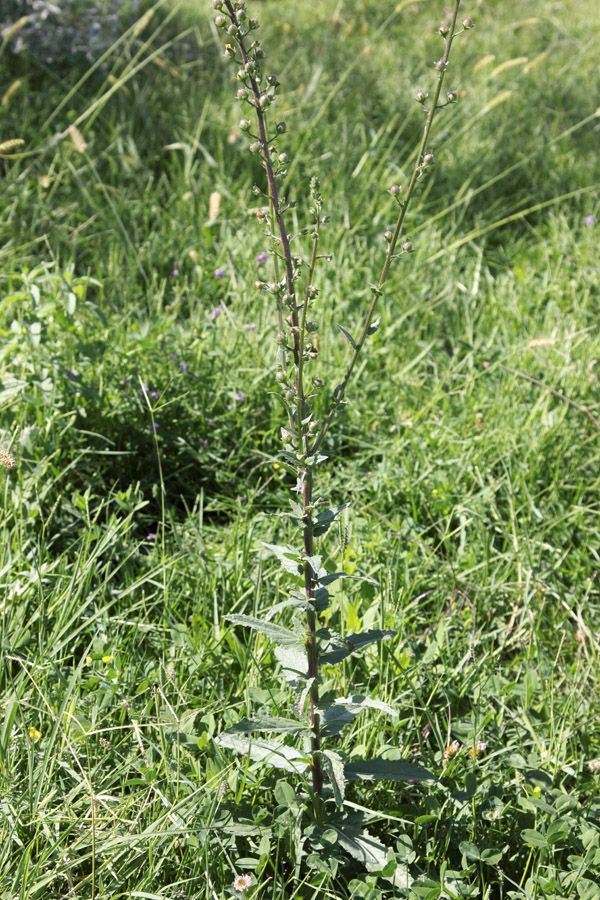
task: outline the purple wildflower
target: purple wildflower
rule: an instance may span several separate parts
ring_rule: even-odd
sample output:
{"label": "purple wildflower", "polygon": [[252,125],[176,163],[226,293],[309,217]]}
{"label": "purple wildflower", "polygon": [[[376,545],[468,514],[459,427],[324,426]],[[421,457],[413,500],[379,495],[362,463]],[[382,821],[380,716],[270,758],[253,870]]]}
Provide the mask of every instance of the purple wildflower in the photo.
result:
{"label": "purple wildflower", "polygon": [[169,353],[168,354],[169,358],[175,359],[176,358],[176,354],[171,352]]}
{"label": "purple wildflower", "polygon": [[149,425],[148,426],[148,430],[152,432],[156,432],[159,428],[160,427],[158,422],[154,422]]}
{"label": "purple wildflower", "polygon": [[179,363],[179,367],[181,371],[186,372],[188,368],[188,363],[184,361],[182,361]]}
{"label": "purple wildflower", "polygon": [[233,885],[235,891],[240,892],[244,892],[248,890],[252,887],[252,877],[248,874],[243,875],[239,875],[235,877]]}
{"label": "purple wildflower", "polygon": [[220,279],[226,276],[226,274],[225,270],[219,268],[215,270],[214,275],[215,279]]}
{"label": "purple wildflower", "polygon": [[146,538],[147,541],[154,541],[156,538],[156,533],[152,532],[149,532]]}
{"label": "purple wildflower", "polygon": [[228,405],[227,403],[227,408],[230,409],[231,409],[235,406],[234,405],[233,403],[229,403]]}
{"label": "purple wildflower", "polygon": [[179,273],[179,271],[177,267],[175,267],[172,271],[172,275],[175,276],[177,276]]}
{"label": "purple wildflower", "polygon": [[125,380],[124,383],[125,387],[129,388],[133,386],[132,385],[131,381],[127,380]]}
{"label": "purple wildflower", "polygon": [[238,392],[236,395],[236,400],[239,402],[243,402],[245,399],[245,394],[242,392]]}
{"label": "purple wildflower", "polygon": [[218,305],[220,306],[215,307],[209,314],[209,319],[212,321],[219,317],[222,311],[222,306]]}
{"label": "purple wildflower", "polygon": [[156,399],[157,398],[159,397],[159,392],[158,392],[155,390],[154,390],[150,392],[150,396]]}
{"label": "purple wildflower", "polygon": [[209,426],[212,426],[216,425],[216,420],[214,419],[209,419],[208,418],[207,423]]}
{"label": "purple wildflower", "polygon": [[261,252],[257,257],[258,263],[262,263],[268,260],[268,254],[265,252]]}
{"label": "purple wildflower", "polygon": [[66,370],[66,375],[69,380],[74,381],[76,380],[76,376],[74,372],[70,370]]}
{"label": "purple wildflower", "polygon": [[246,330],[251,331],[253,331],[257,329],[257,327],[256,323],[250,323],[246,325]]}
{"label": "purple wildflower", "polygon": [[595,225],[596,221],[596,219],[595,215],[588,215],[584,220],[585,225],[587,226],[591,226]]}

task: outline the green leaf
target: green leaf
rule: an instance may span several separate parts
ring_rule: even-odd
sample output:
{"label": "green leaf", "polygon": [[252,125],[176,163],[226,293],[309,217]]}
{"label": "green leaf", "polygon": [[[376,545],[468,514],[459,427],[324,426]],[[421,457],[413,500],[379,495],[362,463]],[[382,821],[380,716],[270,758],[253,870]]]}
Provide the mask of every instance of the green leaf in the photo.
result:
{"label": "green leaf", "polygon": [[274,789],[274,795],[279,805],[284,806],[289,808],[297,805],[298,800],[295,792],[292,786],[288,782],[282,781],[278,781]]}
{"label": "green leaf", "polygon": [[327,664],[335,664],[346,658],[351,654],[362,649],[369,644],[394,637],[398,632],[392,630],[369,629],[368,631],[357,634],[351,634],[343,638],[344,643],[340,644],[337,642],[331,641],[320,650],[319,656],[320,662]]}
{"label": "green leaf", "polygon": [[[366,830],[356,828],[350,825],[346,825],[342,827],[336,827],[340,846],[348,853],[362,864],[368,872],[380,872],[388,866],[388,848],[369,834]],[[386,879],[392,882],[394,886],[400,889],[410,888],[411,880],[407,867],[396,865],[396,869],[393,875]]]}
{"label": "green leaf", "polygon": [[356,349],[356,343],[354,339],[350,333],[345,327],[338,323],[336,323],[338,328],[340,329],[347,339],[353,348]]}
{"label": "green leaf", "polygon": [[368,576],[354,575],[350,575],[345,572],[337,572],[323,575],[318,578],[318,584],[325,586],[341,578],[350,578],[356,580],[362,580],[373,584],[377,584],[376,580],[366,577]]}
{"label": "green leaf", "polygon": [[467,860],[472,861],[476,861],[481,859],[481,855],[478,847],[475,845],[467,841],[462,841],[459,845],[460,852],[464,855]]}
{"label": "green leaf", "polygon": [[282,717],[262,716],[257,716],[252,718],[244,718],[237,723],[227,728],[224,733],[233,734],[249,734],[257,731],[273,733],[301,733],[310,734],[310,729],[302,723],[292,719],[287,719]]}
{"label": "green leaf", "polygon": [[303,573],[303,567],[296,550],[292,547],[279,545],[274,545],[263,542],[263,546],[272,551],[280,562],[285,571],[291,574],[300,575]]}
{"label": "green leaf", "polygon": [[374,334],[378,329],[380,324],[381,318],[381,316],[378,316],[372,323],[368,329],[367,334],[370,335]]}
{"label": "green leaf", "polygon": [[305,773],[309,765],[307,758],[295,748],[277,742],[258,739],[251,740],[224,732],[216,740],[217,746],[234,750],[245,755],[248,754],[253,761],[263,761],[274,767],[299,774]]}
{"label": "green leaf", "polygon": [[521,838],[523,842],[533,847],[547,847],[548,843],[545,836],[539,832],[533,829],[526,829],[521,832]]}
{"label": "green leaf", "polygon": [[306,678],[308,666],[305,645],[298,642],[292,646],[275,646],[275,656],[282,667],[286,678],[290,682],[294,682],[301,678]]}
{"label": "green leaf", "polygon": [[367,781],[387,780],[402,781],[437,781],[436,776],[419,765],[398,760],[376,758],[371,760],[359,760],[345,765],[345,776],[348,781],[360,780]]}
{"label": "green leaf", "polygon": [[316,537],[320,536],[326,532],[339,514],[341,512],[350,506],[349,502],[332,509],[322,510],[316,517],[313,528],[313,532]]}
{"label": "green leaf", "polygon": [[399,714],[391,707],[380,701],[360,695],[344,698],[338,698],[321,712],[321,720],[323,724],[322,732],[325,737],[339,734],[345,725],[353,721],[353,719],[366,709],[375,709],[387,713],[395,718]]}
{"label": "green leaf", "polygon": [[335,802],[339,810],[343,804],[346,782],[344,774],[344,765],[341,756],[333,751],[325,750],[321,755],[325,771],[326,771],[332,788]]}
{"label": "green leaf", "polygon": [[224,618],[235,625],[240,625],[259,632],[267,637],[279,646],[284,647],[297,646],[299,643],[298,635],[284,627],[266,622],[262,619],[256,617],[241,615],[229,615]]}

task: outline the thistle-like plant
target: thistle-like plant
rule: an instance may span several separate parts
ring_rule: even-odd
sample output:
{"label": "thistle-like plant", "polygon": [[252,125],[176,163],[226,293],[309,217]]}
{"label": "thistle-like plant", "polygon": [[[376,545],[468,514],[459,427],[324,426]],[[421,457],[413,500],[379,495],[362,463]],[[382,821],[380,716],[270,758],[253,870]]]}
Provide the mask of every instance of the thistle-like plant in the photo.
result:
{"label": "thistle-like plant", "polygon": [[[277,317],[277,384],[286,417],[281,429],[280,465],[295,476],[295,497],[290,501],[292,521],[302,534],[302,547],[268,545],[290,577],[289,597],[262,616],[229,615],[231,623],[255,630],[271,640],[286,679],[295,692],[294,718],[262,716],[240,721],[220,735],[219,744],[299,775],[299,788],[293,803],[313,819],[303,832],[318,845],[319,828],[335,829],[339,845],[371,870],[383,870],[399,886],[406,886],[408,874],[397,870],[387,848],[364,831],[362,817],[344,812],[344,791],[347,781],[387,779],[401,781],[435,780],[434,775],[416,764],[382,758],[346,763],[327,741],[368,707],[396,717],[395,709],[370,697],[354,696],[331,699],[323,689],[322,666],[335,665],[369,644],[395,636],[392,630],[374,630],[342,636],[320,625],[319,617],[330,605],[328,586],[346,573],[326,571],[316,545],[346,505],[330,508],[315,494],[315,473],[327,458],[322,452],[324,440],[345,402],[346,389],[360,355],[380,322],[375,316],[392,263],[409,255],[413,246],[404,233],[405,217],[415,191],[435,161],[429,144],[432,124],[437,111],[457,101],[456,91],[443,92],[453,41],[457,34],[474,26],[470,18],[458,21],[460,0],[455,0],[450,22],[438,28],[444,50],[434,65],[432,96],[420,90],[416,97],[426,117],[412,172],[405,189],[393,184],[388,190],[399,206],[395,224],[384,235],[386,247],[378,282],[370,285],[372,296],[357,339],[344,326],[338,326],[350,345],[350,358],[328,404],[315,400],[325,386],[314,370],[319,353],[313,334],[317,329],[319,291],[316,278],[322,228],[327,222],[318,179],[311,179],[309,225],[297,236],[290,235],[285,217],[292,204],[285,202],[282,189],[289,158],[279,145],[287,125],[273,116],[279,85],[277,75],[263,73],[265,54],[257,38],[258,20],[247,15],[246,0],[211,0],[218,13],[214,22],[225,33],[225,56],[237,65],[238,99],[246,110],[239,127],[249,140],[250,151],[260,157],[266,174],[267,192],[254,185],[254,194],[264,199],[257,214],[270,241],[273,273],[272,282],[256,281],[256,289],[271,293]],[[310,251],[305,260],[295,249],[295,239],[310,235]],[[275,615],[290,606],[294,610],[290,627],[274,623]],[[262,733],[282,736],[266,740],[249,736]],[[315,409],[324,406],[326,411],[319,422]]]}

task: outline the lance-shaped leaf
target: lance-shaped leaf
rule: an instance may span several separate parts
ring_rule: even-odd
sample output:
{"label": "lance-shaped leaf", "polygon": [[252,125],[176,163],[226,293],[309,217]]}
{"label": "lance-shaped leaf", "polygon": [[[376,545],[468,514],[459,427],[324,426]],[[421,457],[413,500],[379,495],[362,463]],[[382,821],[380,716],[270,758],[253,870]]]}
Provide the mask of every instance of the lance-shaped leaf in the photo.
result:
{"label": "lance-shaped leaf", "polygon": [[282,667],[286,680],[292,683],[307,677],[307,669],[308,665],[307,660],[306,649],[304,645],[297,641],[295,645],[287,646],[275,646],[275,655]]}
{"label": "lance-shaped leaf", "polygon": [[227,728],[224,733],[231,734],[248,734],[256,732],[297,734],[301,733],[310,734],[310,728],[306,725],[296,720],[281,717],[267,716],[258,716],[250,718],[244,718],[235,724]]}
{"label": "lance-shaped leaf", "polygon": [[[388,848],[364,829],[358,828],[348,823],[341,827],[334,825],[338,834],[339,843],[347,852],[361,863],[368,872],[381,872],[387,869],[390,863]],[[397,888],[409,888],[412,880],[406,867],[396,864],[393,874],[385,876]]]}
{"label": "lance-shaped leaf", "polygon": [[334,799],[338,808],[342,808],[344,797],[346,780],[344,774],[344,766],[343,761],[340,755],[330,750],[322,751],[321,757],[324,769],[328,776],[333,792]]}
{"label": "lance-shaped leaf", "polygon": [[357,634],[351,634],[343,638],[343,643],[336,642],[331,641],[323,646],[319,654],[320,662],[327,664],[336,664],[355,652],[374,642],[388,639],[395,636],[397,632],[393,630],[370,629],[370,630]]}
{"label": "lance-shaped leaf", "polygon": [[330,705],[321,711],[322,733],[325,737],[339,734],[345,725],[349,723],[365,709],[376,709],[394,717],[398,716],[397,712],[390,706],[378,700],[360,695],[355,695],[347,698],[338,698]]}
{"label": "lance-shaped leaf", "polygon": [[221,747],[231,749],[244,755],[248,754],[253,761],[264,761],[274,767],[299,774],[305,772],[309,764],[307,758],[297,749],[278,742],[259,739],[250,740],[246,737],[234,735],[224,732],[215,741]]}
{"label": "lance-shaped leaf", "polygon": [[373,584],[377,584],[377,581],[366,576],[356,575],[350,575],[345,572],[336,572],[334,573],[324,574],[319,576],[318,579],[319,584],[325,586],[341,578],[351,578],[351,579],[364,581]]}
{"label": "lance-shaped leaf", "polygon": [[303,567],[297,551],[293,547],[278,545],[274,545],[263,542],[263,546],[272,551],[280,562],[285,571],[291,574],[300,575],[303,573]]}
{"label": "lance-shaped leaf", "polygon": [[386,780],[401,781],[437,781],[436,776],[419,765],[400,760],[376,758],[371,760],[360,760],[349,763],[344,768],[345,777],[349,781],[363,780],[368,781]]}
{"label": "lance-shaped leaf", "polygon": [[315,520],[313,527],[313,534],[316,536],[320,536],[326,532],[339,514],[351,504],[345,503],[333,509],[329,509],[319,512]]}
{"label": "lance-shaped leaf", "polygon": [[356,343],[354,339],[350,333],[345,327],[338,323],[336,323],[338,328],[340,329],[351,345],[356,350]]}
{"label": "lance-shaped leaf", "polygon": [[235,625],[240,625],[259,632],[267,637],[280,647],[289,647],[299,645],[299,638],[297,634],[281,626],[270,623],[256,617],[241,615],[230,615],[225,617],[227,621],[231,622]]}

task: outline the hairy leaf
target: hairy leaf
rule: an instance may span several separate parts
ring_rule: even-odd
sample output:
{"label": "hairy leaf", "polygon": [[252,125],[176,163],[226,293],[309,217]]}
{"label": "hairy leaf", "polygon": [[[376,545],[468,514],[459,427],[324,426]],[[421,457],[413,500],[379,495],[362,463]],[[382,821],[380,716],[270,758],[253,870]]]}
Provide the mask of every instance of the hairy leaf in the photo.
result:
{"label": "hairy leaf", "polygon": [[240,737],[224,732],[215,741],[221,747],[231,749],[243,754],[248,754],[253,761],[265,761],[274,767],[301,774],[307,769],[309,764],[306,758],[299,750],[281,743],[259,739],[250,740],[246,737]]}
{"label": "hairy leaf", "polygon": [[305,645],[297,641],[295,645],[285,646],[276,646],[275,651],[275,655],[282,667],[287,681],[291,682],[295,682],[300,678],[307,678],[307,665],[308,667]]}
{"label": "hairy leaf", "polygon": [[231,734],[247,734],[259,731],[271,733],[310,733],[310,728],[296,720],[281,717],[263,716],[257,716],[249,719],[245,717],[237,723],[227,728],[224,733]]}
{"label": "hairy leaf", "polygon": [[436,776],[419,765],[398,760],[376,758],[371,760],[360,760],[347,764],[344,771],[346,779],[350,781],[360,780],[369,781],[383,780],[406,781],[437,781]]}
{"label": "hairy leaf", "polygon": [[240,625],[259,632],[267,637],[280,647],[289,647],[299,645],[299,638],[297,634],[281,626],[273,624],[262,619],[256,617],[241,615],[230,615],[225,617],[227,621],[231,622],[235,625]]}
{"label": "hairy leaf", "polygon": [[360,695],[344,698],[337,698],[335,702],[322,711],[321,718],[323,725],[322,733],[325,737],[339,734],[345,725],[349,723],[364,710],[370,708],[379,710],[397,718],[398,713],[390,706],[380,701]]}
{"label": "hairy leaf", "polygon": [[344,768],[343,761],[340,755],[330,750],[322,751],[322,760],[324,768],[327,773],[332,788],[335,801],[338,809],[342,808],[344,797],[346,780],[344,774]]}
{"label": "hairy leaf", "polygon": [[[380,872],[386,869],[388,865],[388,848],[366,831],[351,825],[346,825],[341,827],[334,826],[337,830],[339,843],[350,855],[356,859],[370,872]],[[386,879],[399,889],[410,887],[412,880],[406,867],[396,864],[394,873]]]}
{"label": "hairy leaf", "polygon": [[279,545],[274,545],[263,542],[263,546],[272,551],[280,562],[285,571],[291,574],[297,575],[301,575],[303,571],[303,567],[296,550],[292,547]]}
{"label": "hairy leaf", "polygon": [[325,533],[340,513],[351,504],[345,503],[333,509],[322,510],[317,516],[314,523],[313,532],[315,536],[319,536]]}
{"label": "hairy leaf", "polygon": [[353,653],[374,642],[388,639],[395,636],[397,632],[392,630],[369,629],[368,631],[357,634],[351,634],[343,638],[343,645],[337,642],[331,641],[321,649],[319,656],[321,662],[327,664],[335,664],[346,658]]}

